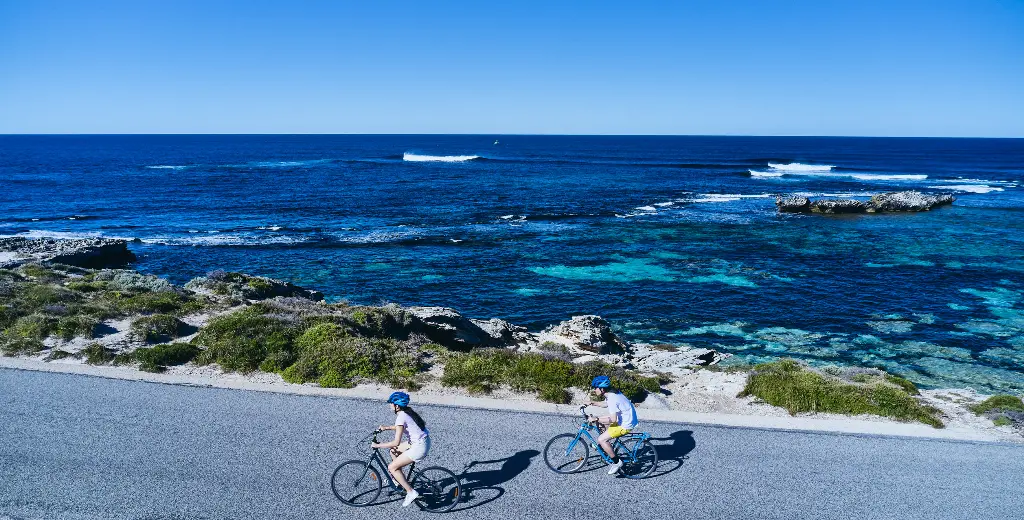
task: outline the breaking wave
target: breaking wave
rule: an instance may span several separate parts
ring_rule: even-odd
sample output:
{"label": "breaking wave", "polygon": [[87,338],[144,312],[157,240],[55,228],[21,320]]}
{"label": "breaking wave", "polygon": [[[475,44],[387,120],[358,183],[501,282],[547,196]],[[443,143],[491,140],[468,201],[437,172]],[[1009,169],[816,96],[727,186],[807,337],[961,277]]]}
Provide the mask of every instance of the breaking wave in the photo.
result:
{"label": "breaking wave", "polygon": [[426,155],[407,153],[409,152],[403,154],[403,160],[411,162],[449,162],[449,163],[470,161],[480,159],[480,156],[474,155],[441,156]]}
{"label": "breaking wave", "polygon": [[787,172],[829,172],[835,167],[831,165],[817,165],[797,163],[782,164],[774,163],[769,163],[768,165],[772,170]]}

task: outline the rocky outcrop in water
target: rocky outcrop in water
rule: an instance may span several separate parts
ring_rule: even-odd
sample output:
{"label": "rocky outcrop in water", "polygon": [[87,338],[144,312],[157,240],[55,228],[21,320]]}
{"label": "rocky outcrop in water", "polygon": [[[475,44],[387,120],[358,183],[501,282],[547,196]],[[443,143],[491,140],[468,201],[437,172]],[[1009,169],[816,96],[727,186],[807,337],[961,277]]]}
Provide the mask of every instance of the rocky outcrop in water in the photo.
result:
{"label": "rocky outcrop in water", "polygon": [[18,237],[9,238],[0,238],[0,268],[11,268],[27,263],[56,263],[80,267],[93,268],[124,266],[136,259],[135,255],[127,248],[127,240],[98,238],[67,240],[45,238],[33,239]]}
{"label": "rocky outcrop in water", "polygon": [[802,213],[810,211],[811,200],[806,197],[798,196],[787,196],[785,197],[777,197],[775,202],[780,212]]}
{"label": "rocky outcrop in water", "polygon": [[905,191],[903,192],[892,192],[873,196],[867,204],[867,212],[913,212],[926,211],[938,206],[951,205],[955,199],[951,194],[926,194],[915,191]]}
{"label": "rocky outcrop in water", "polygon": [[866,202],[852,199],[822,199],[814,201],[802,196],[782,196],[775,198],[778,211],[792,213],[845,214],[898,212],[916,212],[929,210],[935,207],[952,204],[955,199],[951,194],[927,194],[915,191],[904,191],[902,192],[892,192],[876,195]]}
{"label": "rocky outcrop in water", "polygon": [[866,206],[863,202],[851,199],[824,199],[815,201],[810,204],[810,210],[813,213],[830,214],[838,214],[861,213],[866,212]]}

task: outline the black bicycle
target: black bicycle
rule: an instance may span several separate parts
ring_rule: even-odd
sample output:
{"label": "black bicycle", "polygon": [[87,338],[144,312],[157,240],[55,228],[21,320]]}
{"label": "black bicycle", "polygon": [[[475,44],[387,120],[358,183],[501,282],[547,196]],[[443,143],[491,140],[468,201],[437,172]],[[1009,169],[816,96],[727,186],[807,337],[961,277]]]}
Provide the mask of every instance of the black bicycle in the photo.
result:
{"label": "black bicycle", "polygon": [[[387,481],[389,497],[405,491],[397,484],[387,470],[388,465],[378,448],[374,448],[368,460],[353,460],[342,463],[334,472],[331,479],[331,487],[334,494],[339,500],[349,506],[364,507],[375,503],[383,488],[382,474]],[[419,493],[419,497],[414,501],[422,510],[440,513],[450,511],[459,503],[462,493],[461,483],[458,477],[448,469],[438,466],[429,467],[421,470],[415,470],[415,463],[408,466],[407,478],[411,486]],[[360,441],[378,443],[377,436],[383,431],[378,429]]]}

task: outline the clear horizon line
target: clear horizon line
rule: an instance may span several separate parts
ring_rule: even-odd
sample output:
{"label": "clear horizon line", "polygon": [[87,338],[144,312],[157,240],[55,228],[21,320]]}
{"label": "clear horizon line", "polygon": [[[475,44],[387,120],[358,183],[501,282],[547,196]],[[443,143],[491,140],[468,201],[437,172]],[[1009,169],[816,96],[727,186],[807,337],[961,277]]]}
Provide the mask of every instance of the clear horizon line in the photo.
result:
{"label": "clear horizon line", "polygon": [[606,133],[482,133],[478,132],[448,133],[435,132],[419,133],[390,132],[380,133],[338,132],[288,132],[284,133],[270,132],[204,132],[198,133],[164,132],[93,133],[83,132],[55,132],[51,133],[0,133],[0,137],[35,136],[478,136],[482,136],[571,137],[717,137],[800,138],[867,138],[890,139],[1024,139],[1024,135],[1020,136],[966,136],[924,135],[824,135],[798,134],[710,134],[628,133],[624,134]]}

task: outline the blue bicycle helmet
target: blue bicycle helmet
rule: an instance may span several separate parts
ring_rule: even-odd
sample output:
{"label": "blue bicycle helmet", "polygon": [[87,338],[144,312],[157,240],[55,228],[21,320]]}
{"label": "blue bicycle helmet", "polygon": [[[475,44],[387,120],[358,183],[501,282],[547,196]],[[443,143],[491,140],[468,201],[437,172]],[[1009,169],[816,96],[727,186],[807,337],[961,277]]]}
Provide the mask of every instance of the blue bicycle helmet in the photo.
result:
{"label": "blue bicycle helmet", "polygon": [[610,380],[607,376],[601,375],[594,378],[591,383],[591,388],[608,388],[612,385]]}
{"label": "blue bicycle helmet", "polygon": [[390,395],[387,402],[396,405],[400,407],[405,407],[409,405],[410,401],[410,397],[407,393],[396,391]]}

